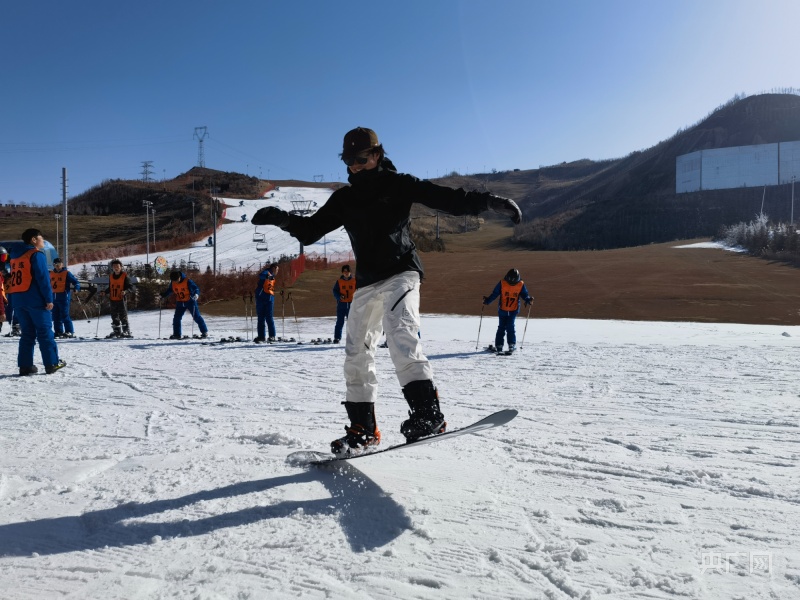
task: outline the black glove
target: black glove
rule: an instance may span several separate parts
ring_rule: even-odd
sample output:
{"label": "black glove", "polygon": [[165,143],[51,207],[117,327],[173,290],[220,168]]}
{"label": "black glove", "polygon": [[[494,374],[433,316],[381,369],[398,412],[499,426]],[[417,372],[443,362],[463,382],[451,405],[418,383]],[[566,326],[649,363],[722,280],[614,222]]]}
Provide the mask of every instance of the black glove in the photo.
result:
{"label": "black glove", "polygon": [[525,304],[526,307],[531,305],[532,301],[533,301],[533,297],[528,297],[528,298],[524,300]]}
{"label": "black glove", "polygon": [[520,223],[522,217],[522,213],[518,205],[513,200],[493,195],[489,195],[487,203],[487,208],[492,211],[508,216],[516,224]]}
{"label": "black glove", "polygon": [[274,225],[283,228],[289,225],[289,213],[275,207],[265,207],[257,211],[251,220],[251,223],[255,225]]}
{"label": "black glove", "polygon": [[483,296],[482,299],[484,305],[488,305],[488,298],[487,296]]}

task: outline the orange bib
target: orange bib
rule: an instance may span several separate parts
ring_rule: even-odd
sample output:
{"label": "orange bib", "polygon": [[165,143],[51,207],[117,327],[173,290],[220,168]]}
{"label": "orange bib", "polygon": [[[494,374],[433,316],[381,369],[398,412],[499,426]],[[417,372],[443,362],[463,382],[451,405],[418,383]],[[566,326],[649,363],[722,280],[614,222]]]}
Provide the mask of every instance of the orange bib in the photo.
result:
{"label": "orange bib", "polygon": [[50,272],[50,278],[52,289],[54,293],[60,293],[65,291],[67,286],[67,270],[63,270],[60,272]]}
{"label": "orange bib", "polygon": [[120,277],[115,280],[111,274],[109,277],[109,285],[110,291],[109,296],[109,300],[114,301],[123,301],[123,296],[124,286],[127,275],[125,272],[122,272]]}
{"label": "orange bib", "polygon": [[11,274],[7,283],[9,294],[26,292],[30,289],[32,282],[32,257],[34,253],[38,252],[38,249],[33,248],[21,256],[15,259],[11,259]]}
{"label": "orange bib", "polygon": [[500,307],[503,310],[511,312],[516,311],[519,307],[519,297],[524,283],[522,280],[513,286],[504,280],[501,283]]}
{"label": "orange bib", "polygon": [[348,280],[340,278],[338,282],[339,286],[340,296],[340,302],[352,303],[354,293],[356,289],[356,279],[353,277]]}
{"label": "orange bib", "polygon": [[188,278],[178,282],[172,282],[172,290],[176,297],[176,301],[185,302],[190,300],[190,295],[188,283]]}

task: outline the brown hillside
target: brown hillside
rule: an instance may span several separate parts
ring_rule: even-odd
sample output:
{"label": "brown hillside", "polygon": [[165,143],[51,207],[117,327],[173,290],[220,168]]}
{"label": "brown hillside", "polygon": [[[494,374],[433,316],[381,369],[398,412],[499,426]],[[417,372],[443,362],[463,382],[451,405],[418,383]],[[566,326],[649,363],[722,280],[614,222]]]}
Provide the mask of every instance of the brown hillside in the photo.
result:
{"label": "brown hillside", "polygon": [[[683,321],[800,325],[800,278],[795,268],[717,249],[677,249],[673,243],[594,252],[533,252],[508,249],[507,241],[512,228],[497,222],[490,222],[480,231],[462,235],[444,235],[449,252],[432,252],[421,255],[427,274],[422,287],[422,312],[480,315],[482,296],[488,295],[510,267],[518,268],[535,300],[532,310],[532,317]],[[292,288],[298,317],[333,316],[335,309],[331,288],[338,274],[337,270],[306,272]],[[241,300],[204,307],[211,314],[242,314]],[[496,317],[496,304],[484,310],[484,317]],[[291,317],[291,308],[287,306],[287,316]]]}

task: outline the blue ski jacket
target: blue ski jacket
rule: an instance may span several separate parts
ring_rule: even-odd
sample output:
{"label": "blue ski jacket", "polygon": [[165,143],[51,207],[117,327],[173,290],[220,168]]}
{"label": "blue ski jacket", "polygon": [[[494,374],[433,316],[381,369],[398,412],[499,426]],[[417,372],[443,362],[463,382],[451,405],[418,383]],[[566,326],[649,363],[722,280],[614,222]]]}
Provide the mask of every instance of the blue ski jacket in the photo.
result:
{"label": "blue ski jacket", "polygon": [[[46,256],[41,250],[32,254],[30,267],[32,278],[31,286],[28,291],[15,293],[10,295],[13,299],[13,305],[16,309],[27,307],[44,309],[46,305],[54,302]],[[11,259],[20,257],[28,251],[35,248],[33,245],[18,243],[9,248]]]}

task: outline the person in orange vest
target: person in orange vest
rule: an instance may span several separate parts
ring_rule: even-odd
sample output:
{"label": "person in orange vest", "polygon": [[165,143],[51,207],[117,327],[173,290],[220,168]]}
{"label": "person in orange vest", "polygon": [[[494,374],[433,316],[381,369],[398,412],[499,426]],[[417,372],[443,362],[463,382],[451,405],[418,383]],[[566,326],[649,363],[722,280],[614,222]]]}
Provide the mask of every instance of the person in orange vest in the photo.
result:
{"label": "person in orange vest", "polygon": [[528,291],[517,269],[512,268],[496,286],[491,294],[483,297],[483,304],[488,305],[499,297],[498,306],[499,323],[495,339],[495,345],[486,349],[500,353],[503,349],[504,338],[507,338],[509,352],[513,353],[516,348],[515,320],[520,310],[520,298],[524,301],[526,306],[530,305],[533,300]]}
{"label": "person in orange vest", "polygon": [[344,326],[344,322],[348,317],[350,308],[356,288],[356,279],[352,276],[349,265],[344,265],[341,270],[342,274],[336,281],[333,287],[333,295],[337,303],[337,317],[334,334],[334,343],[340,343]]}
{"label": "person in orange vest", "polygon": [[52,287],[54,298],[53,320],[55,333],[55,338],[74,338],[74,327],[70,316],[71,288],[76,291],[80,291],[80,284],[76,278],[67,269],[63,267],[63,261],[58,257],[53,260],[53,270],[50,274],[50,279]]}
{"label": "person in orange vest", "polygon": [[23,244],[16,244],[12,249],[8,292],[14,297],[12,301],[16,317],[20,322],[21,332],[18,353],[19,374],[23,376],[32,375],[39,371],[34,364],[34,347],[38,340],[41,356],[47,373],[51,374],[64,367],[67,363],[58,358],[58,348],[55,341],[52,326],[53,297],[45,254],[42,252],[45,242],[40,230],[31,228],[24,231],[21,237]]}
{"label": "person in orange vest", "polygon": [[208,338],[208,328],[201,314],[197,303],[200,293],[199,287],[181,271],[175,270],[170,273],[171,285],[159,295],[165,299],[174,293],[176,300],[175,312],[173,319],[173,333],[169,339],[182,339],[182,318],[187,309],[199,327],[200,333],[200,338]]}
{"label": "person in orange vest", "polygon": [[112,271],[109,275],[109,287],[100,292],[101,296],[108,294],[113,332],[106,338],[129,338],[133,337],[129,327],[126,298],[129,293],[135,293],[134,281],[123,269],[122,261],[115,259],[110,262]]}
{"label": "person in orange vest", "polygon": [[[257,336],[253,341],[257,343],[262,343],[267,342],[271,343],[276,341],[276,332],[273,315],[274,311],[274,291],[279,265],[274,262],[260,273],[258,285],[255,291],[257,319]],[[266,336],[267,332],[269,335],[268,339]]]}
{"label": "person in orange vest", "polygon": [[11,332],[5,337],[19,336],[21,333],[17,319],[13,317],[13,309],[11,303],[11,296],[7,294],[7,289],[9,285],[10,267],[10,262],[9,255],[6,248],[0,246],[0,314],[4,317],[0,319],[0,331],[2,331],[4,321],[8,321],[11,327]]}
{"label": "person in orange vest", "polygon": [[[5,280],[2,268],[0,268],[0,333],[6,318],[6,311],[5,309],[7,302],[5,290]],[[5,253],[5,249],[0,246],[0,251],[3,251],[0,254]],[[0,261],[0,265],[2,264]]]}

